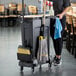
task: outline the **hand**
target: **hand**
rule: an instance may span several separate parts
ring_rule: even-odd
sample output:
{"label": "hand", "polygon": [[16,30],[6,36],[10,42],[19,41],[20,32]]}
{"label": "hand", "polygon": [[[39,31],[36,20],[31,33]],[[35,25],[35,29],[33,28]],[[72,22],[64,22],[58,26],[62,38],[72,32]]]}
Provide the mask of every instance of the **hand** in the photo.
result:
{"label": "hand", "polygon": [[61,19],[63,18],[63,14],[62,13],[60,14],[55,15],[59,17],[59,19]]}

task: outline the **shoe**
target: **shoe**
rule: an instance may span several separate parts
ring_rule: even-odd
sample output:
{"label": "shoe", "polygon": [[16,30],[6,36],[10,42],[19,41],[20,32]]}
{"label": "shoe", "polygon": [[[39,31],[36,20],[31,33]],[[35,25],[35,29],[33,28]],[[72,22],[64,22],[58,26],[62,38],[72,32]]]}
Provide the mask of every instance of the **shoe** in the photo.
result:
{"label": "shoe", "polygon": [[53,60],[54,67],[55,66],[57,66],[62,64],[62,61],[60,57],[60,59],[55,56]]}

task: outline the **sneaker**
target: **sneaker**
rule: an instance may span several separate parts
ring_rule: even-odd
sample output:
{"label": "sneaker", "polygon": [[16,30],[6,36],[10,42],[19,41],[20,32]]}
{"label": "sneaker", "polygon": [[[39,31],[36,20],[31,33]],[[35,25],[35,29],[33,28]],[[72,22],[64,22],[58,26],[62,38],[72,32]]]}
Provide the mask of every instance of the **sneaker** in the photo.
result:
{"label": "sneaker", "polygon": [[54,65],[57,66],[62,64],[62,61],[60,57],[60,59],[55,56],[53,62]]}

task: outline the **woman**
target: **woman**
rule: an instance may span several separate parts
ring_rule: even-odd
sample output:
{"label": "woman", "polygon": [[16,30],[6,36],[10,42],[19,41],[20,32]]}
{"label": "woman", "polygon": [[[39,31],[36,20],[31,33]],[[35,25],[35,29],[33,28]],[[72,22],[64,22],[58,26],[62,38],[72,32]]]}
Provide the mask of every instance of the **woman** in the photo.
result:
{"label": "woman", "polygon": [[[65,27],[66,23],[66,19],[65,15],[67,11],[69,8],[70,4],[70,0],[51,0],[49,1],[53,1],[53,7],[55,16],[58,16],[61,22],[63,30],[62,31],[61,35],[63,36],[63,34]],[[52,25],[51,28],[53,28],[53,30],[51,30],[51,37],[52,35],[54,45],[55,53],[56,54],[54,58],[54,64],[56,65],[60,65],[61,63],[61,58],[62,48],[63,42],[62,41],[62,37],[55,40],[54,38],[54,27]],[[51,23],[52,24],[55,24],[53,23],[52,22],[51,20]]]}

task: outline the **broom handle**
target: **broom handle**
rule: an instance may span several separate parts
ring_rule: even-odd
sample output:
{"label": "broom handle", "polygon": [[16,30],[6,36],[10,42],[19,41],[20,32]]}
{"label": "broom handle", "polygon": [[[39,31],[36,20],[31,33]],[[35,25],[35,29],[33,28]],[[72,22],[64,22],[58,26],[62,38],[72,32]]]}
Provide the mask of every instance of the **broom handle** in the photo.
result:
{"label": "broom handle", "polygon": [[25,11],[24,6],[24,0],[22,0],[22,22],[24,22],[24,15]]}
{"label": "broom handle", "polygon": [[45,18],[46,6],[46,0],[43,0],[43,23],[45,26]]}

